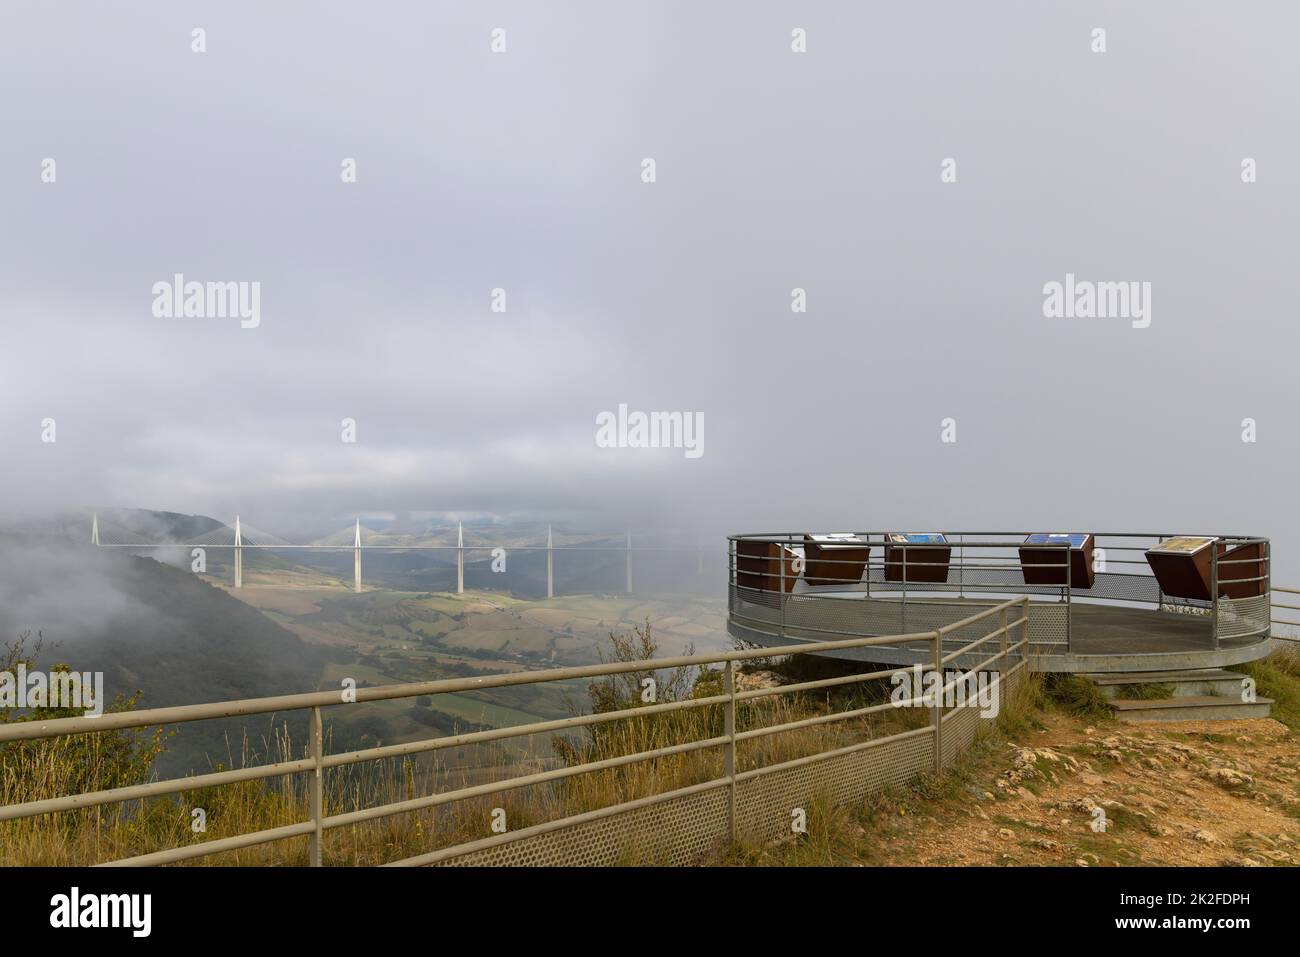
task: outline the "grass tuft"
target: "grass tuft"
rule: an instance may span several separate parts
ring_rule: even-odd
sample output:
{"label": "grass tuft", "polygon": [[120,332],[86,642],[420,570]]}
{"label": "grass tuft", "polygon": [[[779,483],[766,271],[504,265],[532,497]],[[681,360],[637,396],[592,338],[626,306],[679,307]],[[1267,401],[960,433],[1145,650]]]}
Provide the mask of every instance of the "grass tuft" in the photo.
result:
{"label": "grass tuft", "polygon": [[1101,691],[1090,681],[1077,674],[1046,674],[1043,685],[1044,697],[1055,706],[1073,716],[1101,720],[1113,719],[1113,712]]}

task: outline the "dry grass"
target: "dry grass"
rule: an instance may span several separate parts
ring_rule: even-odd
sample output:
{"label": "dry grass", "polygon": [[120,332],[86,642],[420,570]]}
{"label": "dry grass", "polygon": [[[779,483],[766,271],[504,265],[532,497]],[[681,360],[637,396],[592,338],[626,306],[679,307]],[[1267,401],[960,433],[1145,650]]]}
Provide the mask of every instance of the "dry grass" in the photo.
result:
{"label": "dry grass", "polygon": [[[562,736],[544,736],[478,745],[449,769],[433,754],[328,769],[323,799],[326,816],[414,799],[550,768],[571,767],[723,735],[724,706],[715,704],[652,715],[637,715],[641,679],[648,671],[589,687],[591,711],[627,711],[627,717]],[[0,823],[0,865],[90,864],[298,823],[309,819],[305,774],[200,789],[169,796]],[[723,777],[723,749],[716,747],[628,764],[332,829],[325,833],[323,853],[325,864],[375,865],[492,836],[493,811],[503,810],[510,831]],[[148,780],[145,769],[121,763],[121,731],[0,747],[0,802],[15,804]],[[760,737],[737,744],[737,771],[780,763],[924,724],[929,712],[904,708]],[[879,681],[818,692],[776,695],[737,704],[737,731],[769,726],[885,701],[889,688]],[[218,865],[306,865],[308,848],[306,836],[200,858],[191,863]],[[213,771],[305,758],[308,749],[282,729],[272,741],[251,742],[245,737]],[[712,697],[722,692],[720,670],[661,675],[659,701]],[[658,651],[647,630],[634,641],[613,642],[618,660],[650,660]],[[846,666],[794,660],[771,665],[791,680],[808,680],[808,671]],[[656,863],[654,849],[626,848],[624,864]],[[206,814],[206,831],[192,831],[194,809]]]}
{"label": "dry grass", "polygon": [[[76,865],[115,859],[297,823],[309,818],[304,774],[200,789],[169,796],[0,823],[0,865]],[[722,777],[722,749],[712,748],[573,776],[567,779],[399,814],[325,832],[324,859],[327,864],[373,865],[493,835],[492,811],[503,808],[510,831]],[[330,815],[407,800],[481,782],[463,769],[449,770],[427,758],[374,762],[326,772],[325,814]],[[587,743],[567,741],[561,749],[575,765],[722,735],[722,707],[713,705],[661,715],[634,716],[602,726],[602,733]],[[19,768],[7,753],[1,764],[0,802],[11,804],[42,800],[101,787],[103,769],[73,765],[69,738],[50,739]],[[881,734],[886,721],[853,720],[766,736],[738,745],[737,770],[769,765]],[[307,838],[295,838],[211,856],[195,863],[242,865],[307,864]],[[802,696],[781,696],[738,707],[738,730],[793,721],[824,710]],[[275,740],[257,749],[245,738],[234,761],[214,764],[213,770],[299,759],[307,753],[282,730]],[[523,757],[516,751],[498,747],[480,757],[498,780],[562,763]],[[206,815],[206,831],[196,834],[191,828],[194,808]],[[630,849],[628,863],[641,863]]]}

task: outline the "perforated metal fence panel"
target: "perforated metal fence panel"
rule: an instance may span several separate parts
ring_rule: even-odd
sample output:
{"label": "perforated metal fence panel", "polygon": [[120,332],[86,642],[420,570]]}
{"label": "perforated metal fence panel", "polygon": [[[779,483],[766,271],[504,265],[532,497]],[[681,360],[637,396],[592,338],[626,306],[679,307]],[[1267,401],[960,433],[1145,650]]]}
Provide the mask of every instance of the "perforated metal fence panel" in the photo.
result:
{"label": "perforated metal fence panel", "polygon": [[1030,604],[1029,609],[1029,634],[1031,646],[1048,645],[1067,646],[1069,641],[1069,626],[1070,606],[1065,604]]}
{"label": "perforated metal fence panel", "polygon": [[880,740],[849,754],[821,757],[805,764],[767,772],[739,783],[738,800],[738,833],[751,839],[770,840],[791,834],[792,811],[797,808],[807,809],[813,799],[822,795],[836,805],[858,802],[888,787],[902,785],[933,766],[933,728],[928,728]]}
{"label": "perforated metal fence panel", "polygon": [[[659,804],[615,813],[603,819],[524,838],[441,861],[440,866],[607,866],[633,862],[683,867],[701,861],[722,846],[730,834],[730,784],[722,783],[712,789]],[[770,841],[790,834],[795,808],[807,810],[814,799],[822,796],[836,806],[860,802],[886,788],[904,785],[934,768],[934,727],[929,726],[861,744],[846,752],[824,754],[768,769],[736,781],[737,835],[751,840]],[[950,767],[975,740],[981,725],[995,720],[995,715],[983,716],[977,706],[951,709],[943,717],[943,764]],[[1003,705],[1027,674],[1023,659],[1003,675],[991,674]]]}
{"label": "perforated metal fence panel", "polygon": [[1242,639],[1248,638],[1252,640],[1258,635],[1266,633],[1270,627],[1271,607],[1271,596],[1266,593],[1265,595],[1238,599],[1220,598],[1218,605],[1218,631],[1220,644],[1231,644]]}
{"label": "perforated metal fence panel", "polygon": [[623,812],[598,820],[522,839],[441,861],[439,866],[614,866],[625,863],[647,863],[668,866],[685,866],[697,862],[719,846],[729,834],[729,787],[722,785],[714,789],[659,804]]}

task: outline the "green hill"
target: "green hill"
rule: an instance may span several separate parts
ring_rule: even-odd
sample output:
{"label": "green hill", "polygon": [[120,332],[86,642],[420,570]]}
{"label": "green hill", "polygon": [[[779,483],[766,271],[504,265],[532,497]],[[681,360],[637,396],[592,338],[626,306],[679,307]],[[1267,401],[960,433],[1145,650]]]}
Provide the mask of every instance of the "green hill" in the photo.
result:
{"label": "green hill", "polygon": [[[148,708],[315,690],[330,650],[308,644],[255,609],[208,584],[187,569],[120,553],[46,541],[0,540],[0,634],[9,642],[26,633],[43,641],[37,664],[45,668],[62,661],[81,671],[103,671],[106,698],[142,691],[139,707]],[[207,766],[206,755],[225,757],[227,734],[234,730],[233,749],[238,750],[240,721],[207,721],[178,727],[159,766],[165,775]],[[247,721],[250,734],[258,738],[272,726],[270,717]]]}

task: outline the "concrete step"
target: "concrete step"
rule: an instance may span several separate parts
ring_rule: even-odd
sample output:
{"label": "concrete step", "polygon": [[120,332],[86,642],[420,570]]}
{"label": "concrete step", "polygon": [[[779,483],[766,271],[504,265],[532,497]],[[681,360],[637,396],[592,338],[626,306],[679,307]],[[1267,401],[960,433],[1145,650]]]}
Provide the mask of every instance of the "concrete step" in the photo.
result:
{"label": "concrete step", "polygon": [[1094,683],[1105,697],[1113,700],[1125,685],[1170,685],[1173,697],[1222,696],[1240,698],[1242,680],[1245,676],[1239,673],[1220,669],[1207,669],[1192,671],[1138,672],[1126,673],[1090,674],[1085,676]]}
{"label": "concrete step", "polygon": [[1254,702],[1242,702],[1239,693],[1236,697],[1220,696],[1188,696],[1146,700],[1114,699],[1109,702],[1119,720],[1130,721],[1231,720],[1268,717],[1273,699],[1258,696]]}

